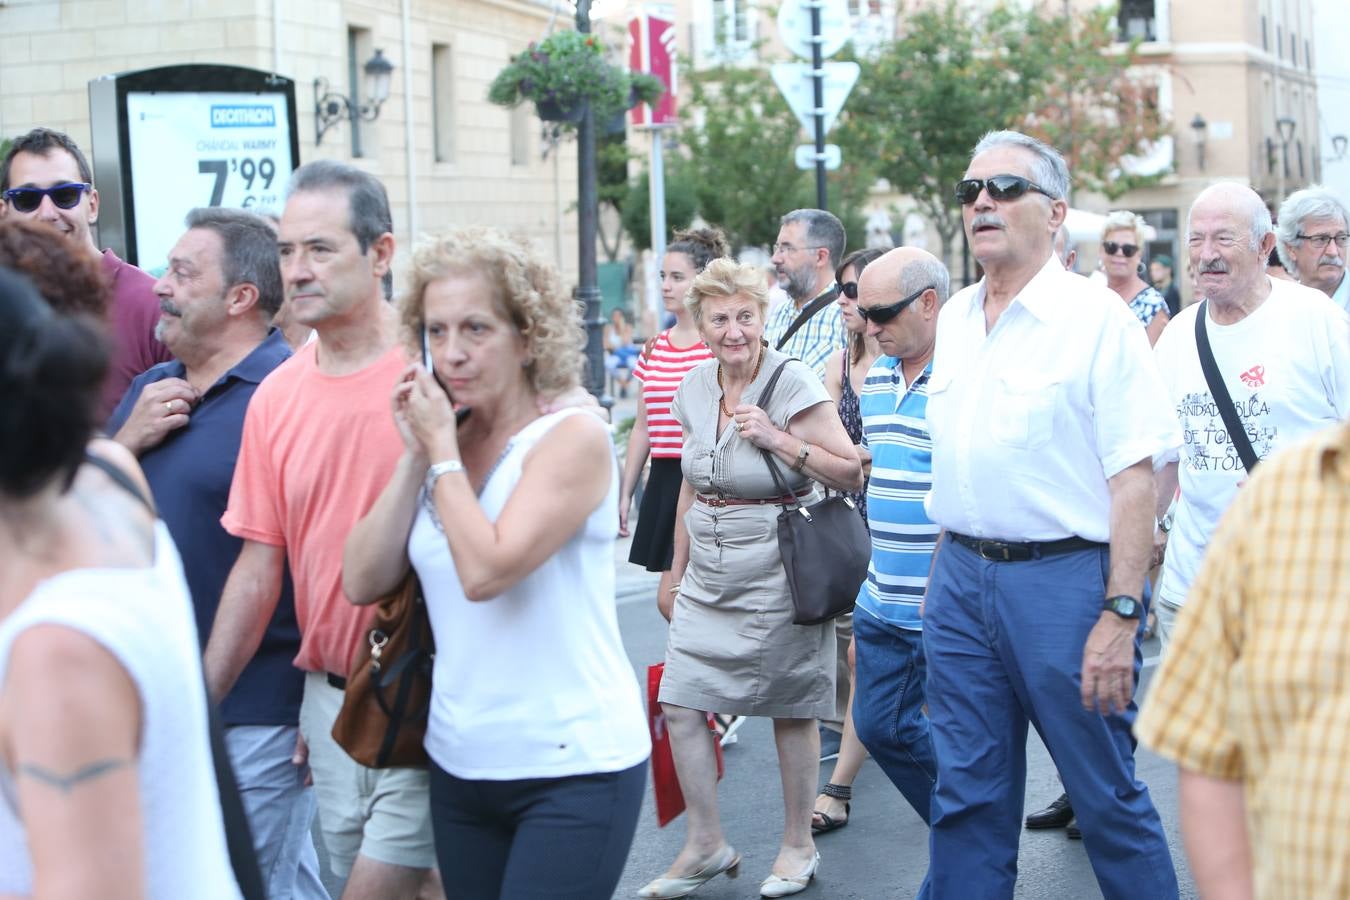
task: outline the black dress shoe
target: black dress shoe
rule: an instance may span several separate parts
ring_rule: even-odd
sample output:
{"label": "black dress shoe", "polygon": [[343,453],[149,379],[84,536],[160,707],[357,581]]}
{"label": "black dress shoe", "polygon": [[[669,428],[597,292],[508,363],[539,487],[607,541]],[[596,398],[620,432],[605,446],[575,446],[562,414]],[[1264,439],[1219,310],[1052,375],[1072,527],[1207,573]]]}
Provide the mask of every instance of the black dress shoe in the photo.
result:
{"label": "black dress shoe", "polygon": [[1082,834],[1075,817],[1066,827],[1066,838],[1073,840],[1082,840]]}
{"label": "black dress shoe", "polygon": [[1045,808],[1026,816],[1025,821],[1025,828],[1034,830],[1066,827],[1075,816],[1066,792]]}

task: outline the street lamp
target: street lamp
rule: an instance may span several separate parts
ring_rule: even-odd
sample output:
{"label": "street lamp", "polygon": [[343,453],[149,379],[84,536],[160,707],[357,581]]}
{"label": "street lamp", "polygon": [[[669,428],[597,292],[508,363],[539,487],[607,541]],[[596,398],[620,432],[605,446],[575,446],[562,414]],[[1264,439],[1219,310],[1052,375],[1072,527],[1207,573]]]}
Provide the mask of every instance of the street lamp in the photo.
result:
{"label": "street lamp", "polygon": [[1287,151],[1288,145],[1293,136],[1296,124],[1294,119],[1288,116],[1282,116],[1275,121],[1281,144],[1281,164],[1279,169],[1278,186],[1278,202],[1282,203],[1285,198],[1285,184],[1288,173],[1288,156]]}
{"label": "street lamp", "polygon": [[1345,158],[1347,147],[1347,136],[1344,134],[1338,134],[1331,137],[1332,148],[1334,153],[1333,161],[1339,161]]}
{"label": "street lamp", "polygon": [[320,76],[314,80],[316,132],[316,146],[320,143],[324,134],[341,121],[373,121],[378,117],[382,104],[389,98],[391,75],[395,66],[385,58],[381,49],[376,49],[373,56],[363,65],[364,79],[363,103],[331,90],[328,80]]}
{"label": "street lamp", "polygon": [[1199,169],[1204,172],[1205,166],[1205,154],[1207,134],[1207,123],[1198,111],[1188,125],[1192,130]]}

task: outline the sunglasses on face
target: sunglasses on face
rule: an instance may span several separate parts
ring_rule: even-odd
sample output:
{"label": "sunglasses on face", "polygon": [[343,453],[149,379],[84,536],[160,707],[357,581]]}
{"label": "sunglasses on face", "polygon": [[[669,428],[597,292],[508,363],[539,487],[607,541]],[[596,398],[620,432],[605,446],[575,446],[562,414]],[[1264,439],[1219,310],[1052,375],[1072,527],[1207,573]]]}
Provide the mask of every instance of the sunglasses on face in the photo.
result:
{"label": "sunglasses on face", "polygon": [[865,308],[858,305],[856,313],[866,322],[882,325],[894,319],[927,290],[934,289],[931,285],[919,290],[893,304],[885,306],[876,306]]}
{"label": "sunglasses on face", "polygon": [[850,282],[845,282],[840,284],[840,293],[845,297],[852,300],[856,300],[858,296],[858,285],[855,280]]}
{"label": "sunglasses on face", "polygon": [[1029,190],[1037,192],[1054,199],[1050,193],[1038,185],[1023,177],[1009,174],[999,174],[986,179],[966,179],[957,183],[955,190],[955,197],[961,205],[970,205],[976,201],[982,190],[987,190],[991,199],[1001,202],[1015,200],[1023,196]]}
{"label": "sunglasses on face", "polygon": [[19,213],[31,213],[39,207],[44,196],[50,198],[55,206],[64,210],[72,209],[78,205],[84,192],[93,187],[88,183],[60,183],[50,188],[18,187],[6,190],[3,195],[5,200]]}
{"label": "sunglasses on face", "polygon": [[1119,244],[1111,241],[1103,241],[1102,247],[1106,254],[1111,256],[1120,255],[1127,259],[1134,257],[1139,251],[1140,248],[1136,245],[1127,243],[1123,244]]}

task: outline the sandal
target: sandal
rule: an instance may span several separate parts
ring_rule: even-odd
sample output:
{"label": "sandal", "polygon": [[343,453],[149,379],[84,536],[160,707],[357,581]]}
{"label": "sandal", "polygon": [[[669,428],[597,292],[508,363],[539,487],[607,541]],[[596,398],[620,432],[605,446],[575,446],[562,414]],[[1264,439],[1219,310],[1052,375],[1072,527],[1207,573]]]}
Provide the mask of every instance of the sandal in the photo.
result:
{"label": "sandal", "polygon": [[[821,795],[844,801],[845,811],[845,818],[838,819],[817,810],[813,812],[812,831],[813,835],[819,835],[845,827],[851,817],[851,806],[850,802],[852,794],[852,786],[842,786],[831,783],[827,783],[820,792]],[[818,825],[816,819],[820,820]]]}

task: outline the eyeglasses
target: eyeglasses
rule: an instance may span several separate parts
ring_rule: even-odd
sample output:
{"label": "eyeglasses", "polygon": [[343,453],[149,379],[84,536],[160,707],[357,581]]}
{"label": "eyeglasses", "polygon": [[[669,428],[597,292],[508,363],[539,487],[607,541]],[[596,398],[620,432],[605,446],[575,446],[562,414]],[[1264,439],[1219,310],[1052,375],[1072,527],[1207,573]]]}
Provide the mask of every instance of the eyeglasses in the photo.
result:
{"label": "eyeglasses", "polygon": [[894,319],[925,292],[934,288],[930,285],[919,290],[893,304],[885,306],[861,307],[856,308],[857,313],[866,322],[882,325]]}
{"label": "eyeglasses", "polygon": [[6,190],[3,195],[5,200],[19,213],[30,213],[38,209],[44,197],[50,197],[55,206],[68,211],[78,205],[84,192],[91,189],[92,185],[88,183],[72,183],[59,184],[49,188],[20,187]]}
{"label": "eyeglasses", "polygon": [[1345,248],[1350,242],[1350,233],[1341,232],[1334,235],[1326,234],[1307,235],[1305,234],[1296,234],[1297,238],[1308,242],[1315,248],[1319,250],[1324,250],[1330,242],[1334,241],[1339,248]]}
{"label": "eyeglasses", "polygon": [[845,297],[852,300],[856,300],[858,296],[858,283],[855,281],[841,283],[839,292]]}
{"label": "eyeglasses", "polygon": [[771,248],[773,255],[788,254],[800,250],[810,250],[821,249],[824,247],[818,246],[797,247],[789,243],[774,243]]}
{"label": "eyeglasses", "polygon": [[1023,177],[1010,174],[999,174],[986,179],[966,179],[957,183],[955,190],[955,197],[961,205],[969,205],[975,202],[982,190],[987,190],[991,199],[1001,202],[1015,200],[1022,197],[1029,189],[1054,199],[1053,195],[1038,185]]}
{"label": "eyeglasses", "polygon": [[1134,257],[1139,251],[1139,246],[1132,244],[1120,244],[1110,241],[1103,241],[1102,247],[1106,254],[1111,256],[1120,255],[1127,259]]}

